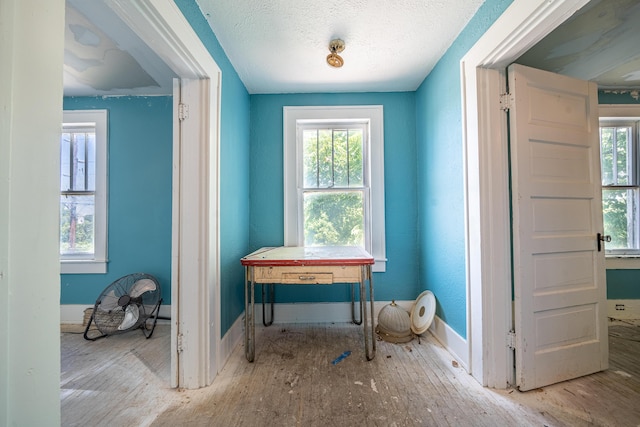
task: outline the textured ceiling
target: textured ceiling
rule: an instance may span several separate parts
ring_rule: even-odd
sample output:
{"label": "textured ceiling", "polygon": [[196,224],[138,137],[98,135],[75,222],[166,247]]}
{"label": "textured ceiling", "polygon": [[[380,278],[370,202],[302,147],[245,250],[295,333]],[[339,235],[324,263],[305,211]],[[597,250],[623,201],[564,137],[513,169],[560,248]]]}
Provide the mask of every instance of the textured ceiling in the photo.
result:
{"label": "textured ceiling", "polygon": [[175,75],[164,62],[130,30],[102,0],[67,0],[65,19],[64,90],[65,96],[132,95],[172,95],[172,79]]}
{"label": "textured ceiling", "polygon": [[[234,67],[250,93],[285,93],[374,91],[412,91],[416,89],[485,0],[306,0],[274,0],[268,1],[246,0],[196,0]],[[347,47],[341,54],[345,62],[343,68],[331,68],[326,62],[329,42],[334,38],[343,39]]]}
{"label": "textured ceiling", "polygon": [[585,80],[596,81],[600,89],[640,89],[640,0],[592,0],[589,4],[578,11],[515,62],[517,63]]}

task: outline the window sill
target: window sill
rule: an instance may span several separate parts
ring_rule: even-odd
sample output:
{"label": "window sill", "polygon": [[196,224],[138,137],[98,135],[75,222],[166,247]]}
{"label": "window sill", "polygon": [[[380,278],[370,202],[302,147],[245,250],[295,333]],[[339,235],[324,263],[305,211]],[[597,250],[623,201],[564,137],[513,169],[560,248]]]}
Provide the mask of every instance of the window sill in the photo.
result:
{"label": "window sill", "polygon": [[375,263],[372,267],[372,272],[378,272],[382,273],[386,271],[386,264],[387,260],[386,258],[384,259],[375,259]]}
{"label": "window sill", "polygon": [[605,261],[606,269],[640,269],[640,256],[617,256],[613,255],[611,256],[607,256]]}
{"label": "window sill", "polygon": [[107,260],[60,260],[60,270],[61,274],[105,274],[107,271]]}

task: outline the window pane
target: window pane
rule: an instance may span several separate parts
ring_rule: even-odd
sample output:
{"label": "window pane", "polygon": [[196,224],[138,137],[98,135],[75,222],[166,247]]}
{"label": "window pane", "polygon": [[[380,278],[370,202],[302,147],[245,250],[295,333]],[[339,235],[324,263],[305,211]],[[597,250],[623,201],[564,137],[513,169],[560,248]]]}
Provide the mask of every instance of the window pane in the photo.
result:
{"label": "window pane", "polygon": [[628,144],[629,141],[628,136],[630,129],[629,127],[620,127],[616,129],[616,155],[617,163],[616,167],[617,173],[617,185],[626,185],[630,184],[629,178],[630,176],[630,172],[629,168],[631,164],[628,158],[629,153]]}
{"label": "window pane", "polygon": [[94,230],[95,198],[93,195],[83,196],[68,196],[62,195],[60,201],[60,253],[64,255],[75,254],[94,254]]}
{"label": "window pane", "polygon": [[332,129],[303,129],[303,182],[304,188],[351,188],[364,186],[363,171],[363,129],[344,129],[334,128]]}
{"label": "window pane", "polygon": [[364,200],[363,193],[358,191],[350,192],[304,192],[304,244],[309,246],[316,245],[348,245],[364,247]]}
{"label": "window pane", "polygon": [[61,175],[61,191],[95,191],[95,169],[96,159],[95,132],[83,132],[70,132],[62,134],[61,143]]}
{"label": "window pane", "polygon": [[333,158],[332,129],[319,129],[318,132],[319,137],[318,146],[318,188],[331,188],[333,185]]}
{"label": "window pane", "polygon": [[61,140],[60,160],[61,170],[61,180],[60,191],[69,191],[71,188],[70,176],[71,178],[70,169],[70,157],[71,137],[71,133],[62,133]]}
{"label": "window pane", "polygon": [[318,133],[317,129],[303,130],[303,172],[304,188],[318,188]]}
{"label": "window pane", "polygon": [[334,187],[345,188],[349,186],[348,176],[349,172],[347,130],[343,130],[335,129],[333,132],[333,139],[334,151],[333,155],[334,161]]}
{"label": "window pane", "polygon": [[362,129],[351,129],[349,132],[349,185],[352,187],[360,187],[364,186],[363,171],[363,133]]}
{"label": "window pane", "polygon": [[628,185],[633,184],[633,172],[632,167],[633,163],[631,160],[632,150],[630,149],[632,129],[630,126],[609,126],[600,128],[601,161],[602,181],[602,185]]}
{"label": "window pane", "polygon": [[604,230],[605,234],[611,236],[611,242],[606,244],[606,249],[636,249],[636,243],[634,222],[638,189],[603,189],[602,195],[603,201],[603,210]]}

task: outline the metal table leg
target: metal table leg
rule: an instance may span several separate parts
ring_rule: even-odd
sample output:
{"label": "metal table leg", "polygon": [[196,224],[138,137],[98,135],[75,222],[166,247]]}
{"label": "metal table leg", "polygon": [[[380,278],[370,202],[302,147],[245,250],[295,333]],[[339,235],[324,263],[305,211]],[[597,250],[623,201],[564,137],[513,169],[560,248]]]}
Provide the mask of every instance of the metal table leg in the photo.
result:
{"label": "metal table leg", "polygon": [[357,325],[363,324],[362,323],[362,294],[360,294],[360,305],[359,303],[360,311],[360,316],[359,320],[356,319],[355,314],[355,287],[353,283],[349,286],[351,286],[351,302],[352,322]]}
{"label": "metal table leg", "polygon": [[245,356],[249,362],[253,362],[255,357],[255,328],[254,311],[255,297],[253,277],[253,266],[247,266],[245,270]]}
{"label": "metal table leg", "polygon": [[[360,302],[361,308],[365,347],[365,352],[367,360],[371,360],[375,357],[376,349],[376,344],[374,322],[374,298],[372,278],[371,269],[371,265],[362,266],[362,275],[360,285]],[[368,280],[369,284],[370,313],[371,317],[370,322],[370,327],[368,324],[368,318],[366,304],[366,295],[365,280]],[[369,344],[369,340],[371,340],[371,344]]]}
{"label": "metal table leg", "polygon": [[[274,317],[274,307],[275,293],[274,284],[261,284],[262,292],[262,310],[263,324],[265,327],[269,326],[273,323]],[[268,287],[268,292],[266,292],[270,297],[270,317],[268,322],[266,319],[265,300],[266,302],[265,290],[266,287]]]}

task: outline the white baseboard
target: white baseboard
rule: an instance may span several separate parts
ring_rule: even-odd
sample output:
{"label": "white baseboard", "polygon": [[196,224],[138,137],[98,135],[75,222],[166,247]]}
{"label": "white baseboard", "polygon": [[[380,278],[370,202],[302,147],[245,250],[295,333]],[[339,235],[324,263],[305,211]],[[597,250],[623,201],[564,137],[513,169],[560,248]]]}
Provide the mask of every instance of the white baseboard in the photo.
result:
{"label": "white baseboard", "polygon": [[607,300],[607,315],[609,318],[626,320],[631,319],[640,319],[640,299],[633,299],[629,300]]}
{"label": "white baseboard", "polygon": [[[60,307],[60,324],[74,324],[83,325],[84,311],[88,308],[93,308],[95,305],[71,304],[62,304]],[[159,317],[171,317],[171,305],[160,305]],[[160,319],[159,318],[158,323],[166,323],[169,321]]]}
{"label": "white baseboard", "polygon": [[218,371],[219,373],[223,368],[236,347],[244,337],[244,312],[236,320],[229,330],[225,334],[220,343],[220,353],[221,363],[219,364]]}
{"label": "white baseboard", "polygon": [[429,330],[445,348],[468,373],[469,371],[469,348],[467,340],[463,338],[448,325],[437,316],[435,316]]}
{"label": "white baseboard", "polygon": [[[276,303],[274,310],[274,323],[348,323],[352,321],[351,306],[351,302],[337,302],[333,303]],[[377,318],[378,314],[383,307],[390,303],[390,301],[374,301],[374,308],[375,313],[373,321],[377,323]],[[255,314],[256,324],[262,324],[262,307],[261,303],[257,303],[254,310]],[[396,301],[397,305],[409,311],[415,301]],[[359,305],[357,302],[355,306],[356,312],[356,317],[359,318]],[[269,306],[266,307],[267,317],[269,316]]]}

